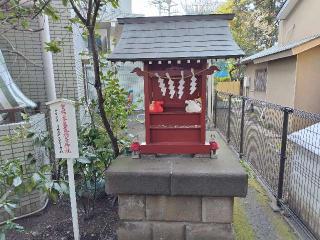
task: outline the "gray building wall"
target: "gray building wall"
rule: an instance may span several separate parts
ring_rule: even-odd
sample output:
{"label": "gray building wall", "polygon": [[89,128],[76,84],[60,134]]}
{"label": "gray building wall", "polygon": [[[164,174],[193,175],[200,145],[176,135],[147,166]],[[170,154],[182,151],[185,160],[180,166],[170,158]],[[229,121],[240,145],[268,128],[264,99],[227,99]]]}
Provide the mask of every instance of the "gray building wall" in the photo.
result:
{"label": "gray building wall", "polygon": [[[13,31],[11,30],[0,34],[0,48],[2,51],[9,71],[14,81],[27,97],[36,102],[46,102],[45,85],[44,79],[43,64],[40,36],[40,32],[30,33],[32,32]],[[13,50],[11,44],[15,49],[15,50],[21,53],[29,60],[35,64],[31,63],[22,57],[14,53],[10,53],[8,50]],[[30,22],[30,28],[35,29],[39,29],[39,23],[37,19]],[[5,30],[0,26],[0,32]]]}
{"label": "gray building wall", "polygon": [[[45,79],[43,65],[42,50],[40,36],[39,32],[14,31],[10,30],[0,36],[0,48],[2,51],[10,73],[13,79],[18,86],[27,97],[36,102],[41,102],[43,107],[47,99],[45,89]],[[51,40],[63,40],[62,51],[53,55],[53,64],[57,98],[65,98],[77,100],[84,96],[83,76],[81,60],[79,53],[86,49],[86,43],[82,36],[79,28],[75,25],[73,27],[73,33],[67,31],[66,27],[69,23],[71,16],[71,9],[63,6],[61,0],[53,0],[52,4],[58,12],[60,17],[59,21],[53,21],[49,17],[49,27]],[[12,50],[10,44],[25,56],[29,61],[18,55],[5,50]],[[35,29],[39,29],[39,20],[36,19],[30,22],[30,28]],[[0,26],[0,31],[4,30]],[[30,61],[36,64],[30,63]]]}
{"label": "gray building wall", "polygon": [[62,1],[58,0],[54,0],[53,5],[59,13],[60,19],[59,21],[53,21],[51,20],[49,24],[51,40],[58,39],[63,41],[62,50],[61,52],[53,55],[54,74],[55,82],[56,86],[57,98],[67,98],[72,100],[76,100],[80,99],[83,95],[83,77],[82,71],[81,60],[78,54],[83,50],[84,46],[84,41],[80,35],[80,30],[75,26],[73,26],[73,32],[69,32],[65,27],[70,23],[69,20],[71,17],[71,12],[70,8],[67,8],[62,5]]}

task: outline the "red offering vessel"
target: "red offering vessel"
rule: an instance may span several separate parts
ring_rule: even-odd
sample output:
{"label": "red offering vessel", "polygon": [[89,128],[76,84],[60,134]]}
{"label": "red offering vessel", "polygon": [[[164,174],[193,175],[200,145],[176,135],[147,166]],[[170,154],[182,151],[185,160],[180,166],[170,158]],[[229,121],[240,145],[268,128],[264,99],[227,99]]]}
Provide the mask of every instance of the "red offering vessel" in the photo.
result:
{"label": "red offering vessel", "polygon": [[162,101],[152,101],[152,102],[149,106],[149,111],[153,113],[163,112],[163,106],[164,102]]}
{"label": "red offering vessel", "polygon": [[[205,134],[206,130],[205,122],[206,110],[206,84],[207,76],[212,74],[219,69],[215,65],[208,68],[206,60],[196,61],[198,60],[180,61],[181,62],[171,60],[170,64],[166,63],[160,64],[149,64],[149,62],[144,62],[144,70],[137,68],[132,71],[138,75],[144,77],[145,115],[146,142],[141,144],[140,149],[141,154],[153,154],[157,153],[168,154],[210,154],[211,148],[210,143],[206,143],[206,138]],[[201,112],[186,112],[186,100],[194,100],[198,103],[201,98]]]}

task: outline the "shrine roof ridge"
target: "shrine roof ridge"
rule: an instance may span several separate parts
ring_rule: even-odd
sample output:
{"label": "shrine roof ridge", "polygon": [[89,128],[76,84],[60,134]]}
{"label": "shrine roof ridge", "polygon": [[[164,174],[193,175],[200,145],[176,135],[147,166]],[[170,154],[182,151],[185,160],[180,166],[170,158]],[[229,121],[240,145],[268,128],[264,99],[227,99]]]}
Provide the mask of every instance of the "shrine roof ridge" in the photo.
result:
{"label": "shrine roof ridge", "polygon": [[164,16],[144,17],[133,17],[119,18],[117,19],[119,24],[143,23],[154,22],[164,22],[183,21],[204,20],[212,20],[216,19],[227,20],[232,21],[235,15],[236,14],[208,14],[206,15],[184,15]]}
{"label": "shrine roof ridge", "polygon": [[176,16],[152,17],[120,18],[119,22],[124,25],[120,40],[113,51],[107,58],[112,61],[137,61],[160,60],[189,59],[237,58],[245,55],[233,38],[229,26],[229,21],[233,19],[234,14],[213,14],[211,15],[190,15]]}

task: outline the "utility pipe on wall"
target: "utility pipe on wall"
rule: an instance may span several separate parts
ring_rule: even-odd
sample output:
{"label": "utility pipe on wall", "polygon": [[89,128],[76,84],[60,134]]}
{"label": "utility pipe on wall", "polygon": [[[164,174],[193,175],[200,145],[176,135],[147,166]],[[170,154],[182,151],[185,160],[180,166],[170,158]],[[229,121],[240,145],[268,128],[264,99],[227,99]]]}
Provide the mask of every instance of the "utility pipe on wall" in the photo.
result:
{"label": "utility pipe on wall", "polygon": [[50,42],[50,36],[49,25],[48,16],[44,15],[39,17],[39,22],[40,28],[44,29],[40,32],[40,36],[42,48],[43,64],[44,68],[45,84],[46,89],[47,101],[51,101],[56,99],[56,92],[54,76],[53,62],[52,57],[52,53],[48,51],[45,50],[46,44],[44,43],[49,42]]}

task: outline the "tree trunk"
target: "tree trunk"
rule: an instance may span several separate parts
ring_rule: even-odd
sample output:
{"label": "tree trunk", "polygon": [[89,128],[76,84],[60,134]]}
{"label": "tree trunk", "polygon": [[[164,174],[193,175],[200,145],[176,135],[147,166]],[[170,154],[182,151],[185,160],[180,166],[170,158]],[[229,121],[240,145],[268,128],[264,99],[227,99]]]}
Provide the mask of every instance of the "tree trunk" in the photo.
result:
{"label": "tree trunk", "polygon": [[117,139],[114,134],[112,130],[109,122],[106,116],[106,113],[104,107],[104,100],[102,91],[102,87],[100,75],[99,57],[97,48],[95,40],[95,32],[93,27],[88,27],[89,37],[89,42],[91,42],[91,48],[93,59],[93,67],[94,71],[95,85],[94,84],[97,93],[98,99],[98,106],[100,113],[101,118],[104,126],[111,141],[111,142],[115,157],[119,156],[119,148]]}

